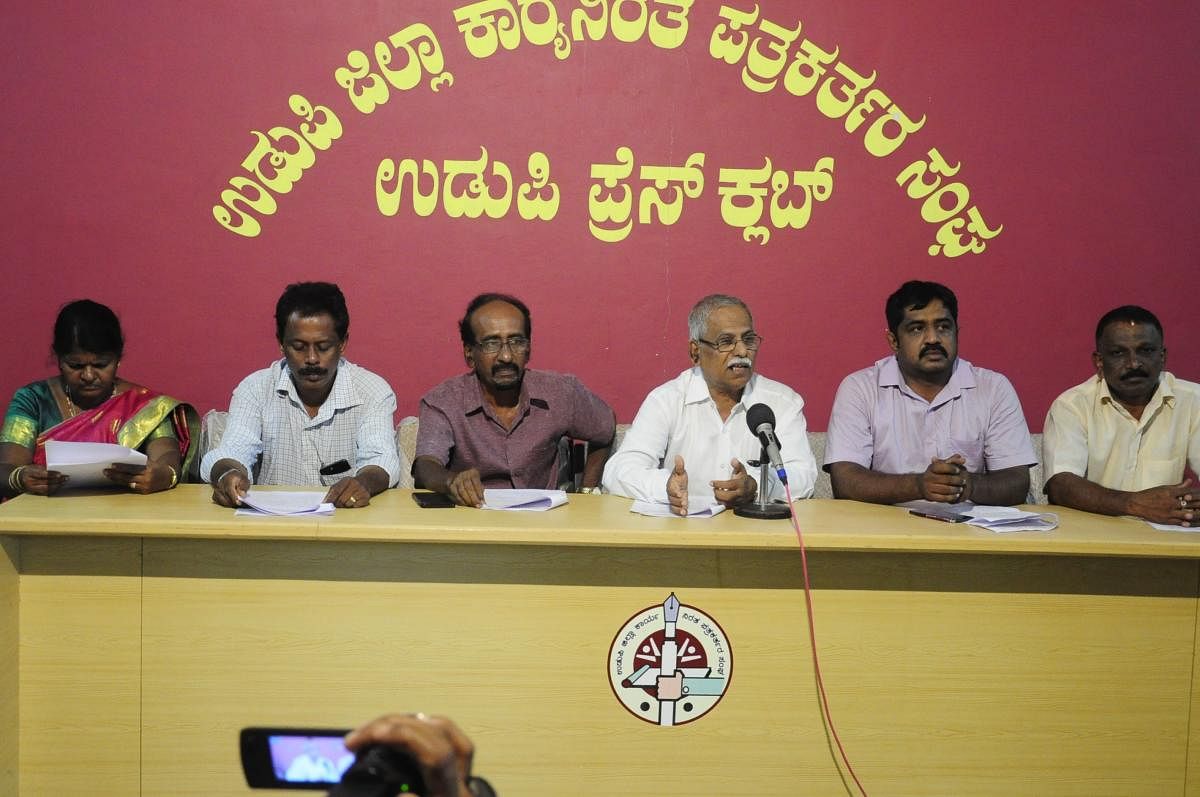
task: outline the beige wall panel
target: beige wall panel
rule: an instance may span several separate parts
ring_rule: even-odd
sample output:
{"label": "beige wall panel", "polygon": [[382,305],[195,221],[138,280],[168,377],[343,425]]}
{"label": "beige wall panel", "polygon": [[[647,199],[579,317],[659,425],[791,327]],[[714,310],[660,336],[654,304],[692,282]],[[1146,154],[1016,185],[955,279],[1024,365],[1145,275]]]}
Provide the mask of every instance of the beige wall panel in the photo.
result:
{"label": "beige wall panel", "polygon": [[[146,541],[143,770],[145,794],[238,794],[241,788],[235,733],[248,724],[351,725],[387,709],[436,711],[458,717],[479,743],[478,769],[508,795],[753,793],[758,795],[837,794],[841,788],[817,708],[797,555],[782,553],[476,546]],[[968,794],[1158,795],[1182,791],[1195,618],[1194,563],[1094,559],[825,553],[811,558],[822,663],[835,719],[856,769],[872,792],[897,795]],[[613,698],[604,672],[608,645],[627,617],[673,590],[718,620],[734,645],[734,679],[727,697],[711,714],[690,725],[665,730],[634,719]]]}
{"label": "beige wall panel", "polygon": [[20,751],[21,795],[76,795],[126,797],[139,794],[140,766],[140,547],[139,539],[22,538],[20,590]]}
{"label": "beige wall panel", "polygon": [[[19,648],[19,561],[20,542],[17,538],[0,536],[0,729],[16,729],[19,715],[19,665],[17,652]],[[19,733],[0,730],[0,794],[18,794]]]}

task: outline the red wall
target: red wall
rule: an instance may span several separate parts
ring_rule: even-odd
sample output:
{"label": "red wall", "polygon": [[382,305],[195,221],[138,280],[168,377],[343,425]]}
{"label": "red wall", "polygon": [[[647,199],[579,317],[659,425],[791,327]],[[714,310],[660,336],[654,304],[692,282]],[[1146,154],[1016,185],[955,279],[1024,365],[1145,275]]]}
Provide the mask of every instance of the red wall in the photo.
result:
{"label": "red wall", "polygon": [[[209,408],[224,406],[236,381],[274,357],[272,305],[286,282],[327,278],[343,285],[352,311],[350,357],[391,380],[403,414],[415,413],[421,392],[463,368],[455,321],[474,292],[503,289],[525,297],[535,313],[535,366],[576,372],[630,421],[646,391],[686,367],[686,310],[705,292],[734,292],[749,301],[765,339],[759,370],[796,387],[808,399],[810,426],[823,430],[839,379],[886,353],[882,302],[900,282],[913,277],[943,280],[959,294],[962,356],[1010,375],[1036,431],[1053,396],[1088,375],[1094,321],[1117,303],[1142,303],[1161,315],[1175,373],[1196,380],[1200,324],[1190,292],[1196,281],[1200,161],[1195,128],[1200,8],[1195,2],[905,3],[764,0],[751,39],[771,22],[801,31],[787,59],[806,37],[867,77],[908,117],[926,122],[889,155],[868,153],[863,137],[880,112],[872,110],[856,133],[781,83],[761,94],[743,82],[744,58],[732,66],[709,52],[721,4],[700,0],[689,10],[687,38],[675,49],[613,33],[573,42],[567,58],[527,40],[479,59],[468,51],[451,3],[433,2],[122,2],[42,2],[7,11],[0,88],[9,115],[0,137],[4,187],[0,223],[8,338],[0,395],[48,373],[51,323],[61,303],[84,295],[111,304],[123,318],[129,343],[121,373]],[[545,152],[561,201],[553,220],[525,221],[514,202],[503,218],[448,218],[441,203],[425,218],[406,196],[394,217],[376,208],[376,172],[382,159],[475,160],[483,147],[524,182],[529,153]],[[253,131],[300,124],[287,105],[293,93],[332,110],[343,131],[266,216],[256,237],[237,235],[215,222],[213,208],[254,149]],[[673,225],[635,223],[624,241],[605,243],[589,232],[590,166],[613,162],[617,147],[630,146],[637,165],[630,179],[636,221],[641,166],[682,166],[691,153],[704,153],[703,188]],[[721,168],[808,170],[826,156],[834,158],[832,190],[802,229],[772,229],[768,244],[749,242],[722,217]],[[431,91],[429,74],[366,114],[334,78],[352,50],[366,51],[412,23],[424,23],[435,36],[454,84]],[[938,228],[895,180],[932,147],[943,153],[989,228],[1004,227],[981,254],[930,255]],[[556,12],[566,21],[579,1],[556,0]],[[639,4],[622,0],[623,15],[633,17]]]}

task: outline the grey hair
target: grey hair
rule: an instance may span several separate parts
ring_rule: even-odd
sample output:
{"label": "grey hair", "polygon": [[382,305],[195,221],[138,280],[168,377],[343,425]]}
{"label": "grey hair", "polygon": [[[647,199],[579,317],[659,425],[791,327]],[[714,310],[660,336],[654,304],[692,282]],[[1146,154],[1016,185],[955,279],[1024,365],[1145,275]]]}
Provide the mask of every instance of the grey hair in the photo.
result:
{"label": "grey hair", "polygon": [[710,314],[719,308],[731,306],[740,308],[748,315],[752,328],[753,324],[752,313],[744,302],[738,298],[730,295],[720,294],[711,294],[698,301],[689,313],[688,322],[689,340],[698,340],[703,336]]}

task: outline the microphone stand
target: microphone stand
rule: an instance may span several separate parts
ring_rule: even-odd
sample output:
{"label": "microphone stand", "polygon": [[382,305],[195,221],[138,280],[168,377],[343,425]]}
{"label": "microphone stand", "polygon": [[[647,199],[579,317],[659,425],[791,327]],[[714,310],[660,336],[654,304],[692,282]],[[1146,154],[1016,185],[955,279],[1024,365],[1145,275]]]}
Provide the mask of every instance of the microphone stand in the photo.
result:
{"label": "microphone stand", "polygon": [[758,519],[785,519],[791,516],[791,507],[784,502],[776,501],[767,502],[767,486],[769,475],[769,456],[765,445],[761,446],[760,459],[748,461],[747,465],[759,467],[758,490],[758,498],[755,502],[734,507],[733,511],[736,516]]}

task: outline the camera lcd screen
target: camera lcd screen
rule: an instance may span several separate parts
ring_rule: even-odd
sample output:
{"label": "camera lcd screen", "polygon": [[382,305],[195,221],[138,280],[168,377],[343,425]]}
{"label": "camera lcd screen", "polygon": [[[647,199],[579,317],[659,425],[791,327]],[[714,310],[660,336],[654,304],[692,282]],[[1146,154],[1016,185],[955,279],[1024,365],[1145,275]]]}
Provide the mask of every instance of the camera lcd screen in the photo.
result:
{"label": "camera lcd screen", "polygon": [[343,774],[354,762],[356,756],[344,746],[341,736],[310,736],[274,734],[267,737],[270,759],[276,779],[283,783],[309,783],[331,785],[340,782]]}

